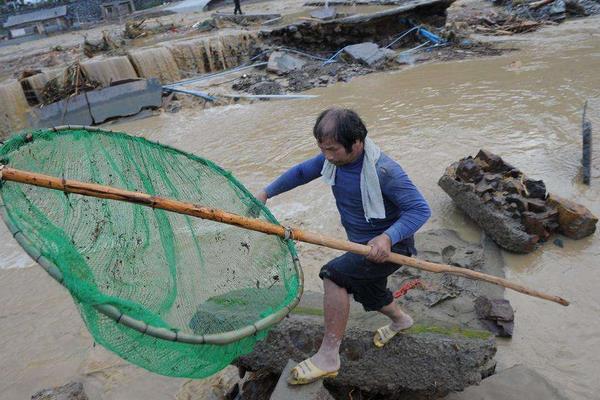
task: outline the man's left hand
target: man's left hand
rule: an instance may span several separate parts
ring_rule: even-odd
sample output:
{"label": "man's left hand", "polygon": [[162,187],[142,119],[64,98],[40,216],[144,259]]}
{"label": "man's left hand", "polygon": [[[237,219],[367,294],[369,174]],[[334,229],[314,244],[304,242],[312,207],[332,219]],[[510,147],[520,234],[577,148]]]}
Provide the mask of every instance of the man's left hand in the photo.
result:
{"label": "man's left hand", "polygon": [[391,240],[389,236],[385,234],[380,235],[375,237],[368,242],[368,245],[372,247],[367,257],[367,259],[373,262],[382,263],[386,261],[389,257],[391,253]]}

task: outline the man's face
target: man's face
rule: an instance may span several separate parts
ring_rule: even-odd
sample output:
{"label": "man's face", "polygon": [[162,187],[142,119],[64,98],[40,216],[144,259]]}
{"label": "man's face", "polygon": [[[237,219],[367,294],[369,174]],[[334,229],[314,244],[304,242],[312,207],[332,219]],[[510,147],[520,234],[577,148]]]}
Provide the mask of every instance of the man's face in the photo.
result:
{"label": "man's face", "polygon": [[318,144],[321,151],[329,162],[336,166],[342,166],[350,163],[356,160],[362,152],[363,148],[363,143],[358,140],[353,144],[351,152],[347,152],[343,145],[330,138],[326,138]]}

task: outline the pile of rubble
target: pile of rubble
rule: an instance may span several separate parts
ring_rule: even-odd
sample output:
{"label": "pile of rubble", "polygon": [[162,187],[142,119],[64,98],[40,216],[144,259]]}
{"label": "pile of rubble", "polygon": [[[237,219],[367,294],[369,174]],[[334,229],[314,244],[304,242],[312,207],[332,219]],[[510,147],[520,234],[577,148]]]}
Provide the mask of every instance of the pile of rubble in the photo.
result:
{"label": "pile of rubble", "polygon": [[593,0],[496,0],[493,4],[504,6],[508,12],[516,16],[526,19],[538,21],[550,21],[559,22],[564,20],[568,17],[581,17],[600,14],[600,3]]}
{"label": "pile of rubble", "polygon": [[598,219],[585,207],[557,196],[548,194],[544,182],[527,178],[520,170],[503,161],[501,157],[481,149],[475,157],[468,157],[454,163],[448,167],[438,183],[463,211],[479,224],[496,243],[507,250],[519,253],[527,253],[534,250],[538,242],[544,242],[554,233],[560,233],[570,238],[579,239],[594,234]]}

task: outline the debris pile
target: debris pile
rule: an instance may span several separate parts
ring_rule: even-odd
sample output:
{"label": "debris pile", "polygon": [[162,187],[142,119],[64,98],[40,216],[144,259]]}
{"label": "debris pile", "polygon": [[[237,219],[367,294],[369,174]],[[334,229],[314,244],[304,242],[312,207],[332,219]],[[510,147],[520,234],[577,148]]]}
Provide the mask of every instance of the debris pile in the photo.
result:
{"label": "debris pile", "polygon": [[568,17],[581,17],[600,14],[600,3],[593,0],[534,0],[530,1],[526,0],[497,0],[493,4],[505,6],[508,12],[518,17],[538,21],[549,21],[560,22],[564,20]]}
{"label": "debris pile", "polygon": [[474,23],[476,32],[480,33],[498,35],[510,35],[520,33],[525,33],[534,31],[547,24],[547,21],[537,21],[513,15],[506,16],[502,15],[497,15],[497,18],[491,18],[488,16],[482,16]]}
{"label": "debris pile", "polygon": [[89,59],[100,53],[113,52],[121,47],[112,39],[107,31],[102,31],[102,37],[99,41],[95,41],[89,40],[85,35],[83,46],[83,52]]}
{"label": "debris pile", "polygon": [[598,220],[588,209],[581,205],[554,195],[548,195],[544,181],[527,178],[520,170],[505,162],[499,156],[481,149],[475,158],[469,156],[449,166],[438,183],[450,196],[458,206],[485,230],[496,243],[507,250],[519,253],[527,253],[534,250],[538,242],[544,242],[554,233],[561,233],[570,238],[577,239],[593,234]]}
{"label": "debris pile", "polygon": [[44,87],[42,92],[41,101],[42,105],[47,105],[75,95],[101,87],[101,83],[89,79],[83,71],[81,65],[78,63],[74,63],[68,67],[62,77],[59,77],[49,80]]}
{"label": "debris pile", "polygon": [[130,20],[126,21],[125,26],[123,33],[123,37],[129,39],[136,39],[149,36],[167,32],[178,32],[178,28],[174,23],[163,24],[160,20],[156,19],[157,25],[150,27],[147,23],[147,19],[143,19],[139,21],[135,20]]}

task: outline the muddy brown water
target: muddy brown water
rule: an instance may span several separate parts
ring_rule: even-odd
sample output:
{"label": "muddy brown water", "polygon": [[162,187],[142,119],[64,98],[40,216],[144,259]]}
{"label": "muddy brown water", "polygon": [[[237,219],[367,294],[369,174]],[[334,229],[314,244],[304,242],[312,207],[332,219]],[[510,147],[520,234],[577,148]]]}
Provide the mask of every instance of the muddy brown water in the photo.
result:
{"label": "muddy brown water", "polygon": [[[336,105],[356,109],[366,122],[371,135],[387,154],[398,160],[421,189],[434,211],[425,228],[455,228],[466,240],[479,240],[480,230],[462,214],[436,184],[445,167],[453,161],[487,147],[534,178],[543,179],[551,192],[577,200],[600,216],[600,146],[596,146],[591,188],[579,183],[581,109],[585,99],[600,98],[600,18],[588,18],[515,38],[498,39],[501,46],[522,48],[499,57],[417,66],[397,72],[368,75],[349,82],[309,92],[321,96],[311,100],[268,102],[183,111],[110,127],[156,140],[205,157],[232,171],[250,190],[257,191],[293,164],[317,153],[310,131],[316,115],[327,106]],[[0,229],[0,350],[0,399],[27,398],[37,389],[66,383],[72,376],[86,376],[91,391],[101,398],[137,398],[142,392],[145,398],[174,398],[183,380],[160,378],[129,366],[112,356],[98,353],[65,292],[36,270],[2,225]],[[567,308],[512,292],[506,294],[516,311],[515,336],[510,340],[499,340],[499,369],[519,362],[537,370],[574,399],[595,399],[600,388],[596,370],[600,362],[600,276],[598,261],[600,254],[600,233],[576,242],[562,237],[564,249],[548,242],[531,255],[505,254],[508,279],[567,298],[573,303]],[[269,206],[282,222],[343,238],[330,189],[318,181],[269,201]],[[308,289],[320,290],[320,282],[316,275],[321,263],[336,252],[307,245],[299,245]],[[600,127],[600,100],[591,100],[590,118]]]}

